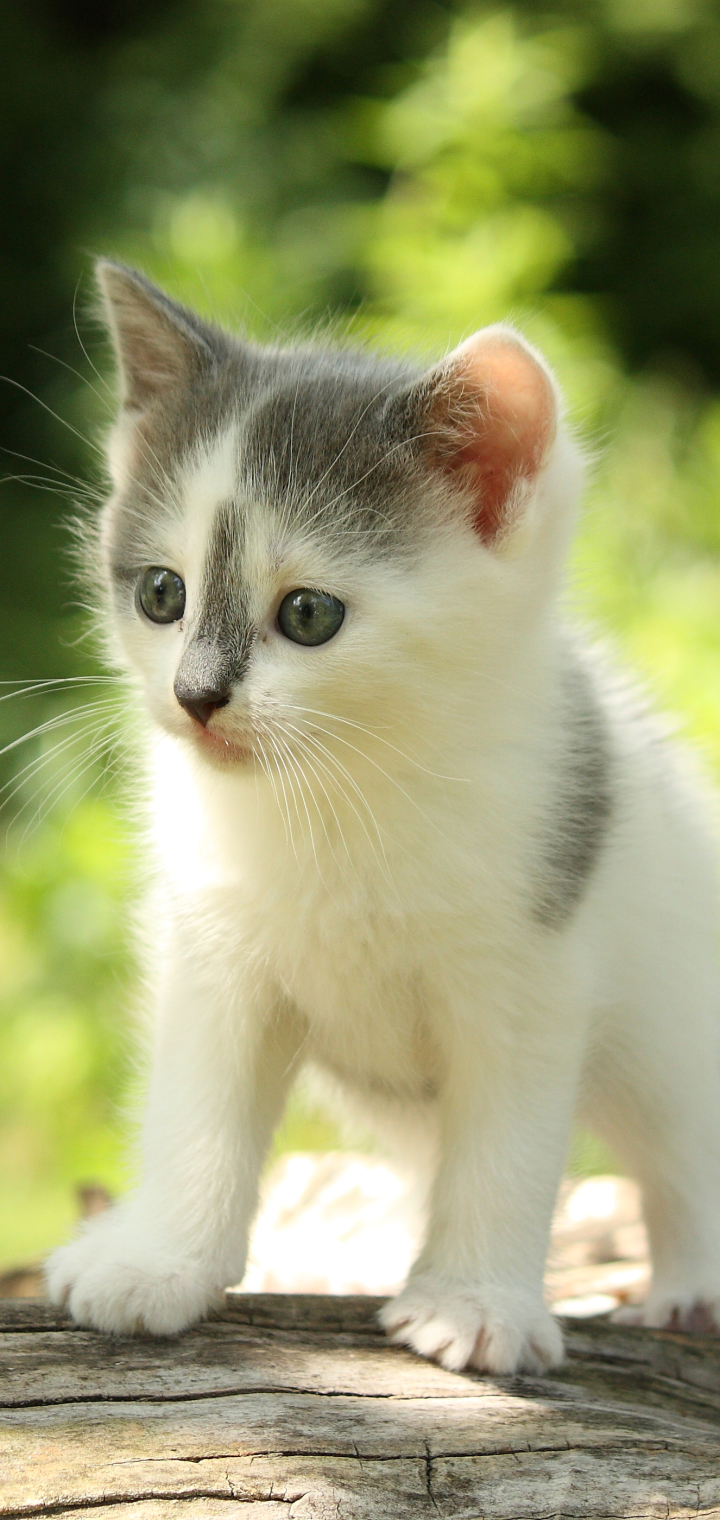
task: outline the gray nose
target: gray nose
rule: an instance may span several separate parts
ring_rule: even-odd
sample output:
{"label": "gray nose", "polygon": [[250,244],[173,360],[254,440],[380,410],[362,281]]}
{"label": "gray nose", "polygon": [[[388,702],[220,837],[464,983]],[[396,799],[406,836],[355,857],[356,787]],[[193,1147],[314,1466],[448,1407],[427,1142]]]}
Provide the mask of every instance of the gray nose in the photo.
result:
{"label": "gray nose", "polygon": [[178,677],[174,685],[174,691],[179,704],[198,722],[205,728],[214,711],[228,704],[231,694],[230,688],[226,686],[218,687],[194,687],[187,685]]}

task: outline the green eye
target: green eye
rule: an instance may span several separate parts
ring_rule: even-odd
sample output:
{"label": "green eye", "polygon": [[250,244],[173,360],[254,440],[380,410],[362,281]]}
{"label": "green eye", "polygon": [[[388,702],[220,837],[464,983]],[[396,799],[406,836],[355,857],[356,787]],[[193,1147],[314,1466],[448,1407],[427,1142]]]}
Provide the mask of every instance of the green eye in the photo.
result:
{"label": "green eye", "polygon": [[337,598],[327,593],[305,588],[290,592],[283,600],[278,611],[277,623],[280,630],[288,639],[306,646],[320,645],[331,639],[341,627],[345,614],[344,604]]}
{"label": "green eye", "polygon": [[156,623],[169,623],[177,621],[182,617],[185,609],[185,586],[181,578],[168,568],[150,567],[139,578],[136,590],[136,603],[148,619]]}

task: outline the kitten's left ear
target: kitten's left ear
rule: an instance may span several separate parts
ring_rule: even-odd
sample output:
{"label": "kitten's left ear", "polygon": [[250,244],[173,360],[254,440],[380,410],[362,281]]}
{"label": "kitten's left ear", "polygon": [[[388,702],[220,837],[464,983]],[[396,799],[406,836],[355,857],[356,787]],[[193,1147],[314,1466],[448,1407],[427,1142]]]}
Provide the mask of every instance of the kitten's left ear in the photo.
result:
{"label": "kitten's left ear", "polygon": [[405,429],[410,425],[430,466],[441,471],[469,494],[473,526],[485,544],[494,545],[513,527],[548,455],[557,429],[557,397],[554,383],[541,358],[513,329],[500,325],[480,330],[461,345],[405,395],[402,405]]}
{"label": "kitten's left ear", "polygon": [[221,340],[220,335],[188,309],[173,301],[139,272],[108,260],[99,260],[96,273],[116,351],[121,375],[123,407],[140,414],[169,392],[188,385],[195,376],[213,365]]}

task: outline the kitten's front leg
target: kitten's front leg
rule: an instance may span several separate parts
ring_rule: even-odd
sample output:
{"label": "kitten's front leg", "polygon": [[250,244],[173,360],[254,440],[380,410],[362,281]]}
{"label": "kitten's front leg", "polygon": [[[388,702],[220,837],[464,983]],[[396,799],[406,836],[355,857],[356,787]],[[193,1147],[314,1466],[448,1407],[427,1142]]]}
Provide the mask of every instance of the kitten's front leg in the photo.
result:
{"label": "kitten's front leg", "polygon": [[401,1294],[385,1306],[380,1317],[392,1338],[456,1371],[468,1364],[490,1373],[543,1372],[563,1360],[561,1329],[543,1303],[543,1278],[551,1216],[565,1158],[579,1063],[582,1020],[541,1002],[524,1012],[501,1007],[473,1022],[460,1011],[450,1023],[453,1043],[448,1050],[448,1073],[442,1096],[441,1157],[434,1186],[427,1240]]}
{"label": "kitten's front leg", "polygon": [[260,972],[250,975],[229,964],[221,944],[209,948],[187,921],[175,929],[161,992],[156,1042],[143,1135],[143,1174],[135,1193],[84,1227],[77,1239],[53,1252],[46,1269],[51,1300],[67,1304],[75,1320],[115,1334],[139,1330],[171,1335],[204,1315],[219,1300],[222,1289],[243,1275],[249,1227],[256,1204],[259,1172],[292,1075],[299,1036]]}

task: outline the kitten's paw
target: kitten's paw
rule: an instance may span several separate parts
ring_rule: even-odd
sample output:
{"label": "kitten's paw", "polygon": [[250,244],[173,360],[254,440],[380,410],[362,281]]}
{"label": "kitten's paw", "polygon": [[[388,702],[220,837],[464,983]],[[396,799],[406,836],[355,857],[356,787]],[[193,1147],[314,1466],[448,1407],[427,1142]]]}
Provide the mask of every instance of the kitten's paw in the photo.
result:
{"label": "kitten's paw", "polygon": [[380,1314],[381,1321],[393,1341],[407,1345],[422,1355],[438,1361],[449,1370],[458,1371],[467,1366],[498,1375],[520,1372],[542,1374],[563,1360],[563,1340],[560,1328],[539,1297],[529,1292],[492,1286],[476,1289],[424,1277],[411,1280],[397,1298],[385,1305]]}
{"label": "kitten's paw", "polygon": [[652,1294],[644,1306],[624,1306],[614,1312],[612,1318],[614,1323],[678,1331],[688,1334],[707,1336],[720,1336],[720,1294],[705,1295],[690,1291],[685,1293]]}
{"label": "kitten's paw", "polygon": [[208,1286],[196,1263],[152,1239],[147,1227],[140,1231],[129,1213],[118,1208],[87,1224],[75,1240],[53,1252],[44,1270],[51,1302],[66,1307],[77,1323],[115,1334],[146,1332],[162,1335],[174,1334],[203,1317],[219,1299],[219,1293]]}

